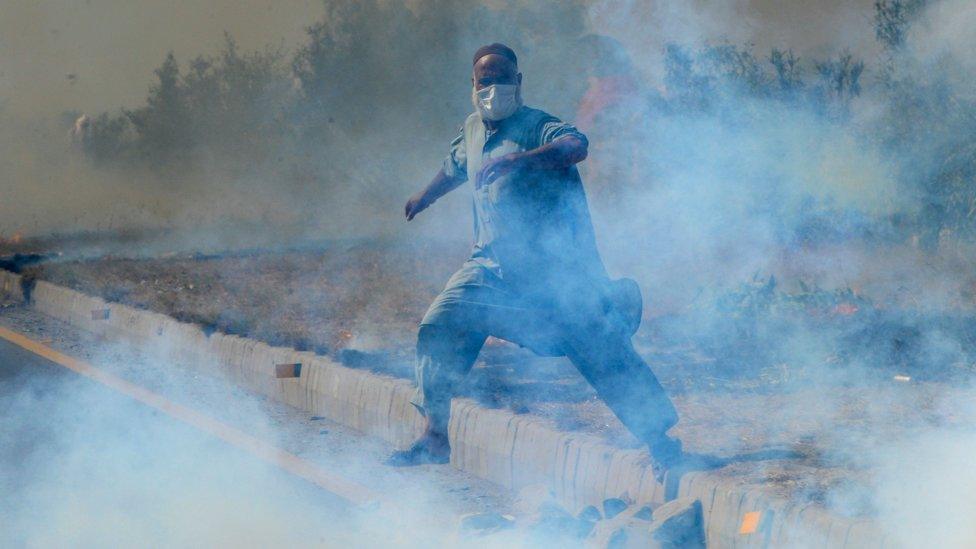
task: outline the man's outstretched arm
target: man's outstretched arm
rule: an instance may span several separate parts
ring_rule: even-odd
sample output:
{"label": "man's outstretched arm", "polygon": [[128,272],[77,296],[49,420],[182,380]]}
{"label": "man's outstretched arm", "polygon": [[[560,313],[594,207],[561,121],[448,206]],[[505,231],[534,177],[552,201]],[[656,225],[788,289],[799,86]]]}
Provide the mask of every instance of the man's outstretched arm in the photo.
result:
{"label": "man's outstretched arm", "polygon": [[488,185],[498,177],[519,169],[557,169],[566,168],[580,162],[586,158],[588,145],[585,140],[572,135],[566,135],[532,150],[510,154],[491,160],[485,164],[479,172],[475,180],[477,188]]}
{"label": "man's outstretched arm", "polygon": [[587,143],[578,137],[567,135],[534,149],[520,153],[515,153],[520,159],[522,163],[521,167],[533,169],[557,169],[569,167],[583,161],[587,156]]}
{"label": "man's outstretched arm", "polygon": [[431,205],[438,199],[459,186],[464,183],[465,179],[452,177],[446,174],[442,168],[426,187],[412,196],[407,202],[405,208],[405,215],[408,221],[412,220],[415,216]]}

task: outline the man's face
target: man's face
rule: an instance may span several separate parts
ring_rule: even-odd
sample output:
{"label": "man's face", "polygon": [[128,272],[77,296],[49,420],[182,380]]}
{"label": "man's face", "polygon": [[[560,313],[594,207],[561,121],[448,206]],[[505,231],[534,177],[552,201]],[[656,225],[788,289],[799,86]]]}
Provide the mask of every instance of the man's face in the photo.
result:
{"label": "man's face", "polygon": [[513,85],[514,84],[521,85],[522,75],[517,71],[517,66],[508,59],[500,55],[494,54],[490,54],[480,58],[474,66],[472,82],[475,90],[480,90],[489,86],[499,84]]}

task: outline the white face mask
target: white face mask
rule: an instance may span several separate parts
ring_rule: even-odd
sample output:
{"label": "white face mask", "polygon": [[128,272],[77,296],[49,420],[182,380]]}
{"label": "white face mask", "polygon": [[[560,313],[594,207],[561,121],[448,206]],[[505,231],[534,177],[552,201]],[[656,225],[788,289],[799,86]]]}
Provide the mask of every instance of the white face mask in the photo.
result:
{"label": "white face mask", "polygon": [[512,115],[522,104],[522,100],[519,85],[495,84],[479,90],[472,89],[472,103],[477,111],[484,120],[496,121],[504,119]]}

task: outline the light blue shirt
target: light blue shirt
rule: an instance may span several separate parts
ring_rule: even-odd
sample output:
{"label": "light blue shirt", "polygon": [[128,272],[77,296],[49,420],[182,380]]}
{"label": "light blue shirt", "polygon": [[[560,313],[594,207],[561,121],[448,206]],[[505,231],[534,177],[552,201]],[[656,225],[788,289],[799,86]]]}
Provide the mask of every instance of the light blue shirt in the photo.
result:
{"label": "light blue shirt", "polygon": [[[522,170],[499,177],[490,184],[473,190],[473,205],[475,241],[471,259],[506,281],[523,288],[533,287],[539,289],[573,279],[606,279],[606,273],[597,251],[584,189],[577,168],[572,166],[562,169]],[[454,179],[474,179],[485,161],[511,153],[531,150],[566,136],[573,136],[587,144],[587,138],[574,127],[543,111],[523,106],[510,117],[498,122],[490,131],[476,112],[468,116],[443,165],[443,172]]]}

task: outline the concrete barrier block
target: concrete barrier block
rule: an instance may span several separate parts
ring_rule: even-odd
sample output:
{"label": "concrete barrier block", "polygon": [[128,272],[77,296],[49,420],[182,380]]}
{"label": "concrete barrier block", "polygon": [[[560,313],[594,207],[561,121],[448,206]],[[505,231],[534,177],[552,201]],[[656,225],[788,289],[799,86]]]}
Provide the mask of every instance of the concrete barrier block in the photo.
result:
{"label": "concrete barrier block", "polygon": [[315,389],[318,394],[317,405],[320,406],[320,413],[336,421],[341,423],[345,418],[340,417],[336,410],[337,406],[337,399],[336,395],[339,378],[342,374],[341,370],[334,368],[330,364],[325,375],[320,376],[315,383]]}
{"label": "concrete barrier block", "polygon": [[643,465],[639,483],[637,500],[643,504],[658,505],[665,503],[665,489],[664,485],[657,481],[653,474],[653,470],[649,461],[649,457],[645,451],[642,461]]}
{"label": "concrete barrier block", "polygon": [[[108,310],[108,315],[97,323],[107,332],[112,332],[112,337],[125,341],[132,341],[134,338],[130,327],[123,324],[127,320],[131,320],[125,306],[114,302],[105,302],[104,310]],[[90,318],[96,316],[96,311],[90,311]]]}
{"label": "concrete barrier block", "polygon": [[454,399],[451,404],[450,417],[448,427],[448,431],[449,443],[451,447],[451,464],[457,468],[468,471],[469,463],[469,455],[468,441],[467,424],[471,410],[473,406],[467,399]]}
{"label": "concrete barrier block", "polygon": [[309,377],[317,358],[314,353],[304,352],[297,352],[297,361],[302,364],[302,368],[300,378],[296,379],[297,391],[295,407],[304,410],[308,410],[312,407],[307,385]]}
{"label": "concrete barrier block", "polygon": [[382,438],[387,430],[386,421],[384,414],[388,409],[390,404],[389,390],[384,380],[377,375],[364,376],[363,405],[363,416],[366,427],[364,431],[373,436]]}
{"label": "concrete barrier block", "polygon": [[639,450],[616,450],[613,454],[605,492],[610,497],[622,497],[626,494],[625,500],[636,503],[642,469],[639,463],[642,455]]}
{"label": "concrete barrier block", "polygon": [[791,543],[795,545],[794,540],[794,531],[792,527],[796,523],[798,514],[801,508],[788,503],[778,507],[778,511],[777,515],[774,519],[770,535],[770,547],[789,546]]}
{"label": "concrete barrier block", "polygon": [[362,406],[364,422],[367,427],[364,431],[373,436],[383,438],[386,433],[388,419],[385,414],[389,411],[390,401],[390,388],[381,378],[374,376],[364,378],[364,385]]}
{"label": "concrete barrier block", "polygon": [[225,374],[236,379],[240,372],[243,362],[248,351],[248,339],[237,336],[228,336],[225,338],[226,346],[222,357]]}
{"label": "concrete barrier block", "polygon": [[703,514],[706,518],[706,525],[711,518],[715,496],[716,483],[714,477],[707,472],[696,471],[686,473],[681,477],[676,497],[696,499],[701,502]]}
{"label": "concrete barrier block", "polygon": [[486,466],[488,477],[502,486],[511,487],[513,483],[512,473],[514,444],[519,428],[518,416],[507,410],[490,410],[489,418],[490,431],[493,436],[484,440],[484,446],[482,451],[486,454]]}
{"label": "concrete barrier block", "polygon": [[396,381],[394,395],[394,414],[396,418],[396,436],[391,442],[398,444],[410,442],[419,437],[423,430],[425,423],[425,419],[411,402],[415,389],[411,383],[404,381]]}
{"label": "concrete barrier block", "polygon": [[[300,375],[304,369],[304,364],[298,369],[299,377],[279,378],[275,374],[275,379],[273,383],[276,391],[276,397],[279,401],[296,408],[300,408],[303,400],[303,389],[299,383]],[[302,364],[292,358],[286,358],[282,361],[276,360],[271,366],[273,373],[277,364]]]}
{"label": "concrete barrier block", "polygon": [[97,324],[92,317],[92,311],[98,309],[104,309],[106,304],[101,299],[88,296],[69,290],[72,295],[69,299],[72,304],[72,310],[73,314],[78,320],[80,326],[85,329],[96,333],[103,326],[100,319]]}
{"label": "concrete barrier block", "polygon": [[246,372],[250,364],[254,359],[254,350],[257,343],[255,340],[246,339],[242,338],[242,343],[240,347],[240,355],[239,359],[235,361],[230,371],[230,376],[239,384],[246,387]]}
{"label": "concrete barrier block", "polygon": [[377,423],[379,427],[378,436],[387,441],[391,441],[396,440],[398,429],[393,417],[393,408],[396,401],[396,385],[393,380],[383,379],[378,383],[379,393],[377,411]]}
{"label": "concrete barrier block", "polygon": [[78,321],[74,318],[73,303],[67,290],[53,286],[49,284],[39,282],[35,291],[35,295],[38,298],[36,304],[45,313],[60,319],[74,323]]}
{"label": "concrete barrier block", "polygon": [[689,498],[679,498],[668,502],[654,510],[650,527],[650,543],[641,546],[674,547],[705,549],[705,536],[703,524],[704,520],[700,501]]}
{"label": "concrete barrier block", "polygon": [[608,467],[605,489],[604,490],[608,497],[618,497],[627,489],[626,485],[621,489],[621,479],[626,475],[627,461],[631,454],[623,450],[619,450],[612,453]]}
{"label": "concrete barrier block", "polygon": [[358,399],[359,388],[358,383],[361,379],[352,372],[337,368],[327,385],[329,398],[328,407],[338,422],[354,428],[358,423],[358,412],[352,404]]}
{"label": "concrete barrier block", "polygon": [[318,402],[318,395],[315,389],[319,377],[322,376],[326,368],[322,361],[315,357],[309,363],[307,367],[303,367],[303,371],[300,380],[300,384],[304,392],[305,405],[304,409],[312,413],[312,415],[322,415],[317,412]]}
{"label": "concrete barrier block", "polygon": [[193,348],[194,339],[192,336],[192,325],[181,323],[175,325],[170,336],[170,342],[174,350],[178,360],[199,369],[200,366],[195,359],[198,354],[197,349]]}
{"label": "concrete barrier block", "polygon": [[61,319],[80,327],[86,322],[85,314],[78,305],[81,296],[77,293],[65,288],[52,287],[51,296],[52,313],[57,315]]}
{"label": "concrete barrier block", "polygon": [[[48,308],[52,315],[58,315],[59,318],[76,320],[74,318],[76,311],[74,310],[75,302],[79,295],[66,288],[55,286],[50,284],[44,283],[45,293],[48,299]],[[41,283],[37,283],[40,290]]]}
{"label": "concrete barrier block", "polygon": [[[112,308],[111,304],[101,299],[95,299],[83,297],[78,300],[83,310],[82,315],[89,331],[101,336],[106,336],[111,329],[111,318]],[[109,311],[107,316],[101,314],[101,311]]]}
{"label": "concrete barrier block", "polygon": [[466,429],[471,470],[476,476],[498,482],[496,475],[498,471],[496,461],[499,457],[497,450],[501,450],[498,443],[504,440],[506,433],[506,427],[504,423],[499,421],[499,417],[495,410],[489,410],[472,405],[470,411]]}
{"label": "concrete barrier block", "polygon": [[885,543],[885,537],[879,526],[875,522],[866,520],[861,520],[852,522],[846,536],[843,547],[853,549],[880,549],[887,546]]}
{"label": "concrete barrier block", "polygon": [[342,397],[343,393],[351,390],[354,385],[349,372],[342,368],[330,366],[328,375],[321,377],[317,386],[323,400],[321,402],[327,416],[344,425],[350,425],[351,415]]}
{"label": "concrete barrier block", "polygon": [[281,361],[274,364],[303,364],[300,368],[298,378],[278,379],[279,389],[282,395],[281,401],[290,406],[300,409],[304,406],[304,389],[300,384],[300,377],[303,373],[307,359],[303,353],[289,349],[289,350],[282,352]]}
{"label": "concrete barrier block", "polygon": [[24,297],[21,284],[21,276],[8,271],[0,271],[0,291],[5,299],[17,301],[23,301]]}
{"label": "concrete barrier block", "polygon": [[165,317],[162,315],[148,311],[142,311],[143,315],[147,320],[148,333],[147,337],[153,340],[157,340],[165,336],[164,328],[165,326]]}
{"label": "concrete barrier block", "polygon": [[56,316],[49,310],[53,307],[51,291],[51,286],[49,283],[42,281],[38,281],[35,286],[32,292],[32,298],[31,307],[50,316]]}
{"label": "concrete barrier block", "polygon": [[771,536],[771,532],[779,513],[776,509],[776,498],[772,498],[763,488],[752,488],[745,491],[739,508],[737,520],[734,530],[729,533],[735,537],[736,547],[752,547],[761,548],[768,547]]}
{"label": "concrete barrier block", "polygon": [[377,403],[378,395],[375,380],[361,375],[355,400],[350,404],[358,410],[357,419],[358,428],[361,432],[372,434],[376,429],[376,423],[375,418],[376,414],[375,407]]}
{"label": "concrete barrier block", "polygon": [[328,397],[323,391],[323,388],[327,382],[331,369],[331,365],[326,360],[315,360],[309,372],[306,383],[306,389],[309,394],[310,410],[313,415],[331,417],[326,414]]}
{"label": "concrete barrier block", "polygon": [[335,385],[334,402],[334,406],[338,406],[336,413],[345,420],[346,424],[356,429],[361,428],[361,411],[357,405],[361,396],[363,379],[359,372],[338,370],[336,378],[339,384]]}
{"label": "concrete barrier block", "polygon": [[507,453],[505,457],[505,469],[504,474],[505,480],[502,485],[512,490],[515,485],[515,470],[523,465],[517,461],[515,455],[516,442],[520,436],[520,432],[529,425],[524,416],[506,411],[508,418],[505,445]]}
{"label": "concrete barrier block", "polygon": [[588,505],[599,506],[604,498],[603,490],[605,486],[605,468],[609,461],[607,454],[607,446],[594,437],[582,434],[574,437],[573,445],[576,450],[568,455],[576,459],[566,461],[566,467],[563,471],[565,476],[561,484],[566,487],[566,497],[561,498],[567,508],[572,510],[577,511]]}
{"label": "concrete barrier block", "polygon": [[737,531],[738,523],[738,513],[743,494],[739,485],[733,481],[726,479],[716,479],[716,485],[708,522],[706,532],[708,543],[723,546],[733,541],[736,536],[730,532]]}
{"label": "concrete barrier block", "polygon": [[678,480],[678,486],[676,494],[676,498],[686,497],[694,480],[700,476],[700,472],[687,472],[682,474]]}
{"label": "concrete barrier block", "polygon": [[217,350],[214,357],[222,370],[226,372],[233,370],[240,358],[241,339],[239,336],[222,334],[220,340],[215,343]]}
{"label": "concrete barrier block", "polygon": [[140,324],[140,330],[143,334],[144,340],[147,343],[156,341],[159,335],[159,329],[160,321],[158,316],[148,311],[134,310],[134,315],[138,320]]}
{"label": "concrete barrier block", "polygon": [[567,499],[565,506],[574,514],[587,505],[593,500],[589,497],[590,487],[586,485],[587,475],[595,454],[596,442],[588,437],[580,436],[577,440],[577,458],[574,467],[570,470],[568,479],[571,486],[571,498]]}
{"label": "concrete barrier block", "polygon": [[222,333],[214,333],[208,338],[207,345],[207,349],[213,358],[212,364],[215,368],[223,372],[229,367],[229,361],[227,355],[229,347],[229,336]]}
{"label": "concrete barrier block", "polygon": [[119,328],[127,334],[131,341],[144,342],[151,337],[151,317],[138,310],[128,306],[120,305],[113,307],[113,313],[117,318],[112,320],[113,325],[120,325]]}
{"label": "concrete barrier block", "polygon": [[355,372],[352,377],[355,383],[354,390],[349,393],[350,397],[347,401],[351,409],[354,413],[355,420],[351,425],[356,429],[365,433],[370,433],[370,417],[371,413],[366,402],[370,392],[370,378],[362,372]]}
{"label": "concrete barrier block", "polygon": [[607,480],[613,449],[595,438],[590,440],[583,450],[581,462],[577,470],[577,506],[572,510],[575,514],[587,506],[592,505],[599,508],[604,500],[611,496],[607,491]]}
{"label": "concrete barrier block", "polygon": [[781,545],[807,547],[816,545],[823,546],[827,542],[821,533],[811,529],[812,525],[811,517],[816,506],[810,502],[801,505],[795,506],[786,511],[783,522],[779,523],[779,527],[774,529],[770,542]]}
{"label": "concrete barrier block", "polygon": [[832,516],[826,512],[816,504],[810,504],[803,509],[798,515],[798,522],[793,526],[813,545],[823,546],[827,543],[829,533],[833,525],[833,521],[838,518]]}
{"label": "concrete barrier block", "polygon": [[137,310],[131,307],[117,303],[109,303],[110,316],[108,323],[112,330],[117,332],[112,336],[120,336],[129,342],[143,342],[148,336],[148,331],[145,327],[145,323],[144,316]]}
{"label": "concrete barrier block", "polygon": [[215,371],[218,366],[217,351],[216,346],[223,334],[219,332],[213,332],[208,335],[198,330],[195,326],[191,325],[186,331],[186,339],[185,344],[193,347],[193,354],[202,362],[199,366],[207,371]]}
{"label": "concrete barrier block", "polygon": [[[580,446],[577,441],[577,435],[569,433],[560,433],[557,444],[557,456],[552,487],[558,501],[573,502],[575,491],[575,472],[580,456]],[[575,506],[574,502],[571,506]]]}
{"label": "concrete barrier block", "polygon": [[238,337],[219,333],[214,333],[208,338],[207,345],[207,352],[209,356],[209,367],[213,373],[226,378],[233,379],[232,371],[233,369],[233,356],[235,341]]}
{"label": "concrete barrier block", "polygon": [[831,517],[829,521],[829,529],[826,536],[826,547],[831,548],[841,548],[845,547],[847,537],[853,523],[848,519],[840,517]]}
{"label": "concrete barrier block", "polygon": [[65,314],[68,312],[65,308],[67,304],[64,303],[56,304],[56,287],[44,281],[38,281],[35,286],[32,296],[32,306],[36,309],[50,316],[63,319]]}
{"label": "concrete barrier block", "polygon": [[504,425],[498,421],[498,416],[495,411],[481,408],[469,401],[467,405],[467,418],[465,425],[463,442],[466,449],[466,465],[473,474],[482,478],[493,479],[492,475],[496,472],[493,462],[495,457],[494,447],[496,443],[496,439],[501,440],[505,435]]}
{"label": "concrete barrier block", "polygon": [[512,449],[512,458],[511,489],[519,490],[526,486],[544,484],[549,487],[554,487],[557,456],[559,449],[560,434],[546,426],[543,422],[536,418],[520,415],[513,420],[516,428]]}
{"label": "concrete barrier block", "polygon": [[172,343],[175,336],[180,328],[186,324],[179,322],[174,319],[167,317],[164,324],[163,328],[163,332],[162,336],[168,339]]}
{"label": "concrete barrier block", "polygon": [[349,412],[350,421],[349,425],[358,430],[365,431],[368,425],[364,417],[366,412],[363,408],[361,404],[364,398],[366,379],[361,372],[350,372],[345,378],[351,382],[351,386],[349,390],[339,395],[345,402]]}
{"label": "concrete barrier block", "polygon": [[273,396],[274,391],[271,385],[272,376],[271,373],[276,363],[284,362],[274,347],[265,344],[258,347],[258,352],[255,356],[256,360],[250,366],[248,373],[251,381],[260,391]]}
{"label": "concrete barrier block", "polygon": [[270,394],[270,375],[262,375],[262,370],[268,370],[273,367],[273,356],[268,345],[258,341],[254,346],[250,358],[244,366],[243,371],[243,377],[245,385],[249,388],[257,392],[264,394]]}
{"label": "concrete barrier block", "polygon": [[371,421],[373,425],[373,434],[385,440],[390,438],[393,430],[390,425],[390,416],[393,400],[393,385],[389,380],[379,376],[372,377],[371,389],[372,395],[371,400]]}
{"label": "concrete barrier block", "polygon": [[155,340],[165,337],[166,317],[160,314],[148,311],[141,311],[143,316],[148,319],[149,332],[148,337]]}
{"label": "concrete barrier block", "polygon": [[[529,466],[523,463],[526,437],[526,431],[531,430],[531,423],[525,415],[511,413],[511,417],[509,421],[509,427],[508,436],[512,437],[505,443],[509,445],[510,452],[509,455],[509,470],[507,474],[508,480],[504,486],[510,489],[515,490],[518,483],[518,477],[524,475],[517,475],[515,471]],[[533,470],[526,473],[535,476],[537,483],[542,481],[542,479],[537,471]],[[545,464],[541,463],[532,469],[542,469]]]}
{"label": "concrete barrier block", "polygon": [[70,290],[62,288],[53,296],[55,306],[62,310],[60,312],[64,319],[77,326],[82,328],[87,329],[87,324],[90,319],[90,309],[85,311],[85,304],[80,295]]}

